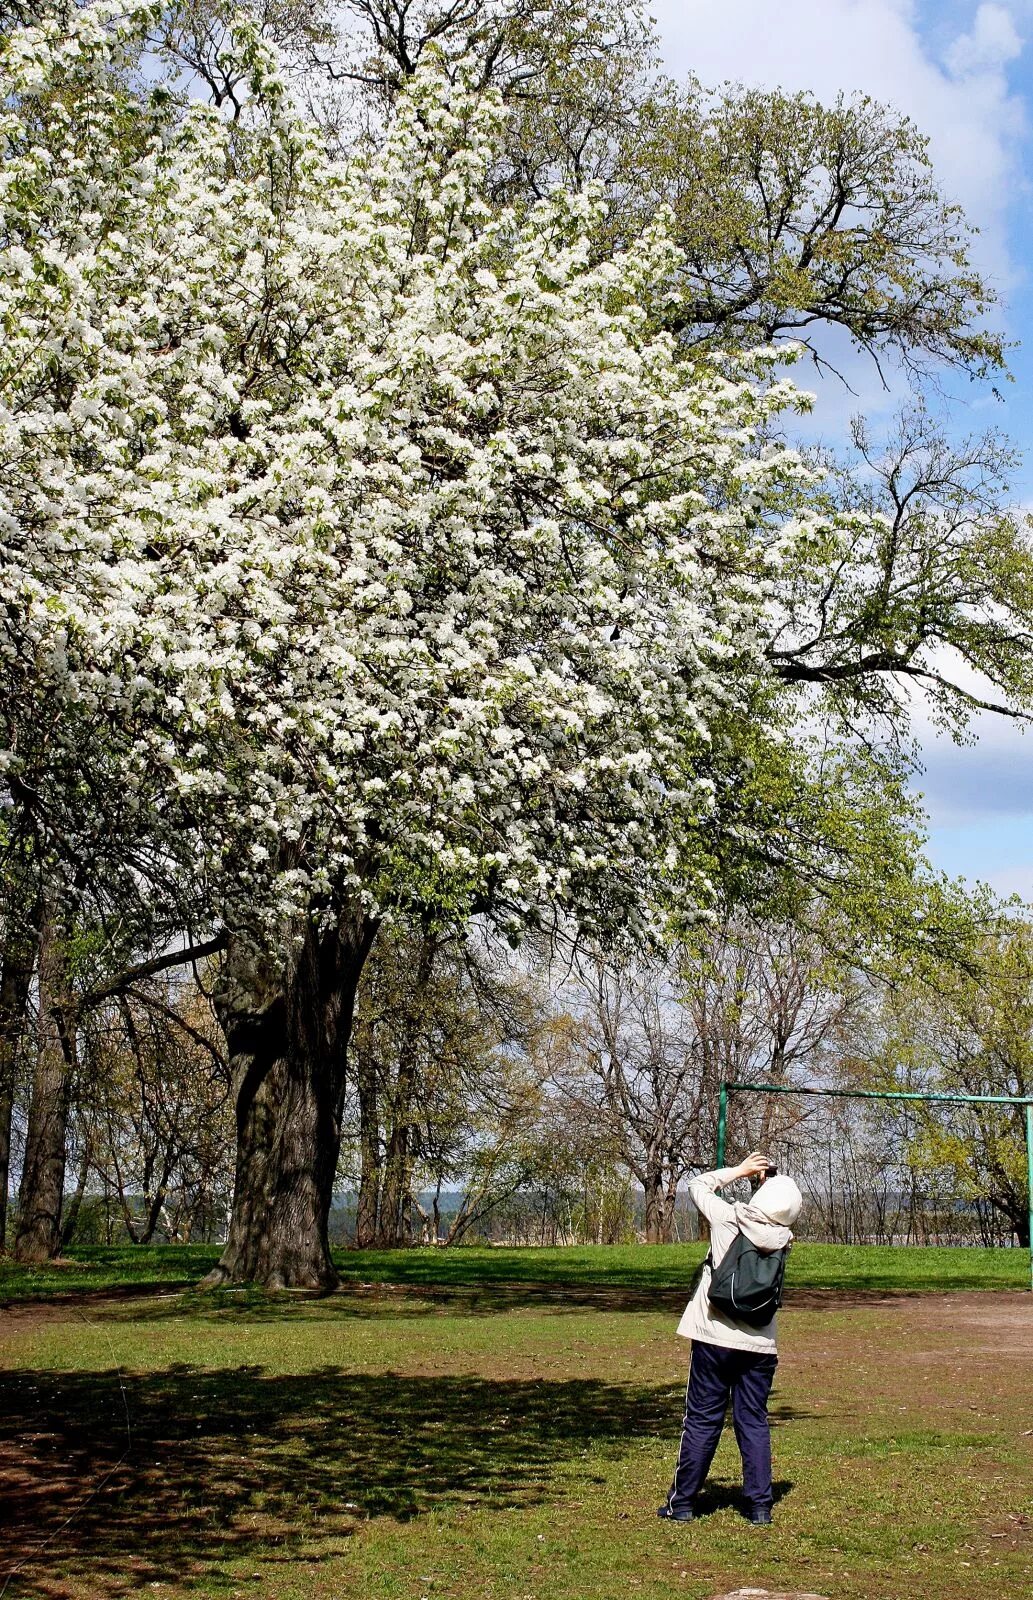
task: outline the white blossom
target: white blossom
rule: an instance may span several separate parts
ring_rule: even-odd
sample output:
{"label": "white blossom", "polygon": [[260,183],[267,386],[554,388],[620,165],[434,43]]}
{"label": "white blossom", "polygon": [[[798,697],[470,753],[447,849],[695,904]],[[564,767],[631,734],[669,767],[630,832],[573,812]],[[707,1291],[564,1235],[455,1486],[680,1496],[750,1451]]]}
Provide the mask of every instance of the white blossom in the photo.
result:
{"label": "white blossom", "polygon": [[[802,466],[791,453],[754,444],[771,412],[796,400],[763,352],[718,365],[685,353],[657,321],[678,257],[664,217],[616,258],[595,263],[601,196],[555,192],[523,214],[489,205],[485,184],[505,112],[494,96],[474,93],[461,68],[425,67],[400,102],[380,153],[335,162],[288,105],[269,54],[242,24],[232,47],[250,66],[255,101],[248,124],[232,132],[210,107],[180,104],[165,86],[136,99],[113,68],[139,50],[153,12],[103,4],[9,36],[3,54],[0,298],[0,654],[8,697],[6,780],[30,759],[56,810],[88,718],[156,853],[185,848],[213,914],[275,945],[304,913],[332,913],[359,895],[379,911],[415,904],[457,916],[491,905],[514,931],[543,899],[597,931],[640,924],[656,904],[683,830],[707,810],[711,790],[688,775],[713,717],[759,660],[770,576],[806,520],[783,526],[772,507]],[[45,702],[51,742],[44,757],[29,734]]]}

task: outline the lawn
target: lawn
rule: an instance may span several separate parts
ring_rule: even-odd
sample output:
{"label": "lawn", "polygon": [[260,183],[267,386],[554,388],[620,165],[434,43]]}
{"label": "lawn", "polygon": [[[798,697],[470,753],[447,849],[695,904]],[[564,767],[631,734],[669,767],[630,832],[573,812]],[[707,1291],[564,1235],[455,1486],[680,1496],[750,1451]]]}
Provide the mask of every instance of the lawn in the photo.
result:
{"label": "lawn", "polygon": [[[544,1292],[608,1288],[679,1293],[707,1251],[704,1243],[649,1247],[477,1248],[334,1252],[337,1266],[347,1284],[384,1283],[489,1293],[493,1286],[534,1285]],[[1028,1252],[1016,1249],[848,1247],[800,1243],[793,1247],[789,1274],[792,1285],[806,1289],[833,1288],[895,1292],[1028,1288],[1030,1269]],[[0,1257],[0,1306],[19,1299],[134,1290],[188,1289],[216,1264],[219,1246],[198,1245],[173,1247],[86,1247],[72,1250],[61,1264],[22,1269]]]}
{"label": "lawn", "polygon": [[340,1257],[346,1287],[329,1299],[230,1292],[207,1298],[183,1289],[211,1264],[211,1250],[80,1251],[72,1264],[33,1275],[0,1269],[8,1304],[0,1319],[1,1584],[14,1567],[5,1596],[248,1595],[281,1600],[622,1600],[675,1595],[697,1600],[739,1586],[802,1589],[847,1600],[969,1600],[977,1592],[1025,1600],[1033,1589],[1033,1312],[1021,1252],[840,1250],[804,1245],[794,1252],[773,1407],[778,1502],[773,1530],[750,1529],[737,1512],[737,1454],[729,1431],[721,1446],[702,1520],[689,1527],[661,1526],[653,1515],[670,1478],[687,1354],[673,1327],[698,1247],[357,1253]]}

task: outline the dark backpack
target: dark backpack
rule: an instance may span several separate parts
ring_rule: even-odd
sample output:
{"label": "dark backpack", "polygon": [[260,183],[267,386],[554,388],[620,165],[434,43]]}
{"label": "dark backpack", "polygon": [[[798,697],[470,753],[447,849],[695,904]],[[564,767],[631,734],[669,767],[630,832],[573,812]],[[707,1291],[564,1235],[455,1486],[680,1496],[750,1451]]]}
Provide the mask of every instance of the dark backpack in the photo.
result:
{"label": "dark backpack", "polygon": [[782,1303],[784,1275],[788,1246],[776,1251],[764,1252],[758,1250],[743,1233],[739,1232],[718,1266],[714,1267],[712,1254],[707,1256],[712,1272],[707,1296],[714,1307],[730,1318],[754,1326],[762,1326],[770,1321]]}

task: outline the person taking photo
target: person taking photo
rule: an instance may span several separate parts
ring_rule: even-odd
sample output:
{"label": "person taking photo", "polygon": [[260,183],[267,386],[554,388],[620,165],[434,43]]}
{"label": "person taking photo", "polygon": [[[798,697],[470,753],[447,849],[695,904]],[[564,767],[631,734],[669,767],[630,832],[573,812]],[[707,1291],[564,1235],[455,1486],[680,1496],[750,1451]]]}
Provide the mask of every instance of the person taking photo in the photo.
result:
{"label": "person taking photo", "polygon": [[[782,1272],[803,1198],[794,1180],[778,1173],[769,1158],[755,1151],[738,1166],[704,1173],[689,1181],[689,1196],[710,1227],[710,1250],[698,1284],[677,1328],[678,1335],[691,1341],[691,1358],[679,1455],[668,1497],[656,1514],[664,1520],[683,1522],[694,1520],[696,1499],[711,1466],[731,1398],[734,1431],[741,1456],[747,1519],[753,1524],[771,1524],[773,1499],[770,1432],[767,1405],[777,1363],[775,1310],[780,1302]],[[729,1203],[717,1191],[744,1177],[759,1183],[748,1202]]]}

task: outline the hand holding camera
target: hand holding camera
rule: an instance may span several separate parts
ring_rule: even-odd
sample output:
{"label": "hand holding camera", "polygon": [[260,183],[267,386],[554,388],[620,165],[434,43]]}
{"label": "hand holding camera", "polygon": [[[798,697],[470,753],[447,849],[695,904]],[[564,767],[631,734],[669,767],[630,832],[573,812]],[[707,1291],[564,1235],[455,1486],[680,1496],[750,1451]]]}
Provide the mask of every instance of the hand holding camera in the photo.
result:
{"label": "hand holding camera", "polygon": [[753,1181],[762,1182],[775,1175],[777,1171],[777,1165],[761,1152],[754,1152],[738,1165],[734,1175],[739,1178],[747,1178]]}

